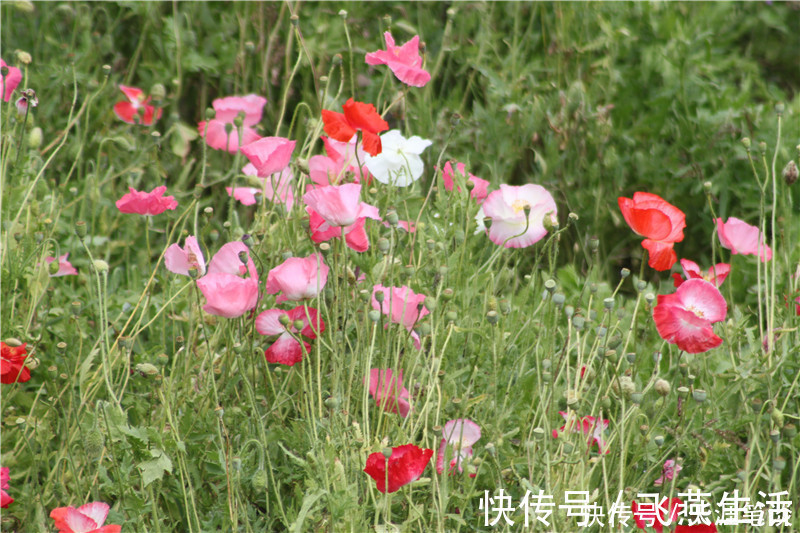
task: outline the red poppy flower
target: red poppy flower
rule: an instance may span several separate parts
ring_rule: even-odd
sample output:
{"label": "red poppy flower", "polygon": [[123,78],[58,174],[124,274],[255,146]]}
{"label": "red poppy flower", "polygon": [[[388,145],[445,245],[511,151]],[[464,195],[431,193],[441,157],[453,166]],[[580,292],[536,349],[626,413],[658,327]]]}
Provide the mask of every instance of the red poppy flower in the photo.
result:
{"label": "red poppy flower", "polygon": [[[377,489],[381,492],[395,492],[405,485],[420,478],[433,454],[433,449],[422,449],[412,444],[392,448],[392,454],[388,459],[380,452],[373,453],[368,458],[364,471],[376,481]],[[386,485],[388,479],[388,488]]]}
{"label": "red poppy flower", "polygon": [[17,382],[21,383],[26,382],[30,379],[30,370],[24,365],[24,361],[27,357],[26,344],[14,347],[8,346],[5,342],[0,342],[0,383],[5,384],[9,384]]}
{"label": "red poppy flower", "polygon": [[163,196],[166,191],[166,186],[158,186],[150,192],[138,191],[131,187],[128,188],[130,192],[126,194],[116,202],[117,208],[123,213],[147,215],[157,215],[162,213],[167,210],[173,210],[177,208],[178,204],[173,196]]}
{"label": "red poppy flower", "polygon": [[53,509],[49,516],[54,519],[55,526],[59,531],[59,533],[120,533],[122,527],[118,525],[103,525],[107,517],[110,508],[109,505],[103,502],[93,502],[84,505],[78,508],[71,507],[64,507]]}
{"label": "red poppy flower", "polygon": [[349,142],[359,129],[362,133],[363,149],[373,157],[381,153],[381,141],[378,133],[389,129],[388,123],[382,118],[373,105],[354,101],[351,97],[343,106],[343,113],[327,110],[321,111],[324,124],[324,131],[332,138],[341,142]]}
{"label": "red poppy flower", "polygon": [[643,192],[635,192],[633,199],[618,197],[618,204],[626,221],[634,232],[647,238],[641,244],[649,253],[649,265],[657,271],[669,270],[678,258],[673,248],[673,243],[682,241],[684,237],[682,229],[686,227],[684,213],[655,194]]}
{"label": "red poppy flower", "polygon": [[148,104],[151,97],[146,97],[141,89],[134,87],[129,87],[119,84],[119,88],[127,98],[129,100],[116,103],[113,109],[119,119],[131,124],[141,124],[147,126],[152,125],[154,121],[161,117],[162,110]]}

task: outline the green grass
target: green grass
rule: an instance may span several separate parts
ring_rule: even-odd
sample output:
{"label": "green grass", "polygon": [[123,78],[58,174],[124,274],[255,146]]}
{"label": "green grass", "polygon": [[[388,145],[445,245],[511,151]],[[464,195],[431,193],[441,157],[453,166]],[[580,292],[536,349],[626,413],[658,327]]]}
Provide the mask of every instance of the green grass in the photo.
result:
{"label": "green grass", "polygon": [[[561,504],[566,490],[584,490],[607,511],[618,497],[628,503],[640,492],[679,493],[694,485],[718,500],[734,490],[750,497],[786,490],[794,504],[800,501],[798,421],[798,318],[783,297],[797,297],[800,259],[797,188],[783,182],[781,171],[800,143],[797,5],[793,3],[144,3],[2,3],[2,58],[23,70],[21,88],[35,88],[40,104],[23,120],[10,102],[1,106],[2,237],[0,337],[24,341],[37,364],[28,383],[2,386],[2,466],[11,467],[10,495],[17,500],[2,512],[2,531],[52,531],[51,509],[99,500],[113,505],[108,522],[129,531],[367,531],[390,522],[405,531],[485,531],[479,498],[502,487],[517,505],[527,491],[543,490]],[[302,205],[288,219],[266,204],[249,208],[230,202],[223,188],[239,177],[245,158],[204,148],[195,130],[214,98],[249,92],[268,98],[259,132],[298,141],[292,163],[298,188],[308,159],[322,152],[320,110],[338,108],[350,96],[383,109],[403,94],[385,117],[393,127],[431,140],[422,180],[406,190],[374,184],[361,199],[421,225],[415,234],[369,222],[370,250],[360,255],[333,241],[324,256],[332,271],[325,292],[308,305],[319,308],[327,327],[304,362],[291,368],[265,363],[266,339],[255,332],[253,318],[225,319],[204,314],[192,282],[163,268],[165,247],[196,233],[208,260],[222,244],[248,234],[262,282],[259,310],[276,306],[262,290],[268,271],[290,254],[303,258],[315,251]],[[687,213],[685,238],[675,250],[705,267],[724,259],[733,269],[722,290],[728,305],[727,321],[715,325],[724,345],[693,357],[662,341],[651,320],[652,295],[672,293],[672,278],[645,266],[640,240],[624,223],[616,199],[638,191],[655,192]],[[529,249],[501,249],[473,231],[476,206],[464,193],[445,193],[433,165],[457,159],[492,185],[541,183],[558,201],[560,229]],[[469,417],[483,428],[471,466],[478,476],[437,476],[432,459],[421,480],[386,497],[363,471],[368,454],[410,442],[436,451],[445,421]],[[370,320],[368,295],[375,284],[407,285],[437,302],[420,327],[424,349],[416,351],[403,328]],[[382,48],[387,28],[400,43],[419,33],[433,80],[422,89],[406,88],[384,67],[367,67],[363,54]],[[718,245],[714,216],[762,223],[776,254],[765,270],[750,256],[732,256]],[[361,382],[370,368],[403,368],[413,410],[406,419],[377,410]],[[162,118],[151,128],[126,125],[113,115],[119,84],[165,88]],[[178,210],[148,219],[119,213],[114,204],[130,187],[149,190],[163,183],[179,202]],[[608,419],[609,454],[587,453],[582,435],[551,436],[567,410]],[[68,252],[79,276],[49,278],[43,259]],[[653,487],[665,460],[679,458],[683,468],[673,486]],[[554,512],[555,531],[575,531],[575,520]],[[777,334],[772,352],[762,350],[762,336],[771,327]],[[672,385],[664,398],[653,389],[660,377]],[[635,397],[619,388],[622,376],[631,378]],[[155,365],[155,376],[136,371],[142,363]],[[784,105],[779,140],[775,104]],[[752,167],[741,138],[752,138]],[[22,66],[17,50],[29,52],[32,62]]]}

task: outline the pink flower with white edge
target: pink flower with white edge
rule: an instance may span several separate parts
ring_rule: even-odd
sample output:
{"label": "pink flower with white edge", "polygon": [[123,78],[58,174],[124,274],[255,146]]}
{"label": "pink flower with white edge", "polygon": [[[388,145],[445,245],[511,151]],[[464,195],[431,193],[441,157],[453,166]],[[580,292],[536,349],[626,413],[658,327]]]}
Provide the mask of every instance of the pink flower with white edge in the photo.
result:
{"label": "pink flower with white edge", "polygon": [[[390,318],[390,322],[400,324],[410,332],[416,349],[421,349],[420,337],[412,328],[429,312],[423,305],[426,296],[422,294],[416,294],[408,286],[396,287],[385,287],[381,285],[375,285],[373,289],[372,307]],[[383,301],[379,302],[376,296],[380,292],[383,296]]]}
{"label": "pink flower with white edge", "polygon": [[280,265],[270,270],[267,280],[266,289],[269,294],[275,294],[280,293],[276,299],[277,304],[289,300],[293,301],[316,298],[326,284],[329,271],[329,267],[325,264],[321,254],[317,253],[305,258],[292,257],[287,259]]}
{"label": "pink flower with white edge", "polygon": [[229,197],[232,193],[235,199],[239,201],[244,205],[254,205],[257,201],[255,194],[262,194],[271,202],[283,204],[286,208],[287,212],[291,211],[294,204],[294,197],[292,185],[291,183],[294,177],[290,167],[284,168],[281,172],[273,174],[269,176],[260,176],[257,171],[254,165],[249,163],[242,169],[245,175],[258,177],[262,183],[262,188],[250,187],[235,187],[237,188],[225,187]]}
{"label": "pink flower with white edge", "polygon": [[[453,178],[458,175],[469,180],[474,186],[471,193],[471,198],[475,199],[478,204],[482,204],[488,194],[488,190],[489,182],[478,177],[466,171],[465,163],[456,162],[456,169],[454,172],[451,162],[449,161],[445,163],[442,175],[446,191],[451,192],[454,187],[454,183]],[[456,189],[461,192],[460,186]]]}
{"label": "pink flower with white edge", "polygon": [[[492,220],[488,233],[490,240],[496,244],[510,248],[518,248],[530,246],[542,239],[547,233],[544,224],[545,217],[549,217],[552,222],[557,222],[557,207],[552,195],[542,186],[534,184],[528,184],[521,186],[515,186],[500,184],[500,190],[494,191],[488,195],[482,206],[485,216]],[[526,210],[528,214],[526,219]]]}
{"label": "pink flower with white edge", "polygon": [[722,339],[714,334],[712,324],[724,320],[727,312],[727,305],[720,291],[711,283],[702,279],[689,279],[681,284],[674,294],[658,295],[658,303],[653,309],[653,316],[659,335],[668,342],[689,353],[702,353],[722,344]]}
{"label": "pink flower with white edge", "polygon": [[187,236],[183,249],[176,243],[169,246],[164,254],[165,265],[168,270],[174,273],[187,276],[190,276],[190,269],[195,268],[198,276],[203,276],[206,272],[206,265],[202,251],[195,236]]}
{"label": "pink flower with white edge", "polygon": [[[198,131],[201,137],[205,137],[208,146],[217,150],[226,150],[231,153],[236,153],[240,147],[251,143],[261,138],[253,127],[261,121],[264,107],[267,102],[266,98],[252,94],[245,96],[234,96],[215,99],[212,103],[215,112],[215,118],[207,122],[202,120],[198,125]],[[240,142],[238,129],[234,124],[234,119],[243,112],[242,138]],[[230,124],[230,133],[226,132],[226,124]]]}
{"label": "pink flower with white edge", "polygon": [[422,68],[423,60],[419,53],[419,35],[415,36],[401,46],[396,46],[392,34],[388,31],[384,33],[386,49],[366,54],[365,60],[368,65],[387,65],[399,80],[409,86],[422,87],[430,81],[431,75]]}
{"label": "pink flower with white edge", "polygon": [[[685,279],[703,279],[712,283],[717,287],[721,286],[730,271],[730,264],[720,263],[710,268],[707,273],[702,271],[697,263],[686,259],[681,259],[680,262],[685,275]],[[678,273],[673,273],[674,286],[677,288],[684,282],[684,278]]]}
{"label": "pink flower with white edge", "polygon": [[22,74],[19,68],[7,65],[4,60],[0,59],[0,85],[2,88],[3,101],[8,102],[11,100],[13,92],[22,80]]}
{"label": "pink flower with white edge", "polygon": [[[304,353],[308,353],[311,345],[303,339],[303,346],[294,338],[290,332],[297,337],[314,339],[325,330],[325,325],[316,309],[299,306],[289,311],[277,309],[269,309],[259,314],[255,321],[256,329],[261,335],[280,335],[265,352],[266,360],[270,363],[276,363],[291,366],[301,361]],[[293,325],[296,320],[303,321],[303,327],[298,329]],[[285,326],[281,323],[281,316],[287,316],[289,325]]]}
{"label": "pink flower with white edge", "polygon": [[681,465],[677,464],[675,460],[671,459],[666,460],[662,468],[662,475],[654,481],[654,485],[658,486],[662,485],[666,481],[671,481],[683,468]]}
{"label": "pink flower with white edge", "polygon": [[15,499],[7,494],[6,489],[10,489],[9,483],[10,475],[10,469],[7,467],[2,467],[0,470],[0,508],[7,508]]}
{"label": "pink flower with white edge", "polygon": [[140,191],[136,191],[133,187],[129,187],[129,193],[126,194],[116,202],[116,207],[123,213],[147,215],[150,216],[160,214],[167,210],[175,210],[178,204],[173,196],[163,196],[166,191],[166,186],[158,186],[150,192]]}
{"label": "pink flower with white edge", "polygon": [[721,218],[716,219],[718,234],[720,242],[724,248],[731,250],[732,254],[755,255],[759,257],[763,263],[772,259],[772,251],[770,247],[765,244],[763,236],[758,228],[749,224],[735,217],[729,217],[727,222],[723,223]]}
{"label": "pink flower with white edge", "polygon": [[[439,474],[443,474],[445,460],[449,458],[449,471],[452,476],[457,468],[459,472],[463,472],[463,463],[471,458],[473,454],[472,446],[481,438],[481,429],[476,423],[468,419],[455,419],[447,422],[444,427],[443,434],[437,456],[436,469]],[[469,477],[475,477],[476,473],[471,473]]]}
{"label": "pink flower with white edge", "polygon": [[[52,277],[58,277],[68,275],[76,275],[79,273],[68,260],[69,253],[62,255],[58,258],[58,263],[59,267],[58,271],[54,274],[49,275]],[[51,263],[56,260],[55,257],[49,257],[51,256],[45,258],[45,262],[49,265]]]}
{"label": "pink flower with white edge", "polygon": [[388,412],[399,414],[403,418],[407,417],[411,409],[409,402],[409,392],[403,385],[403,371],[393,373],[392,369],[371,369],[369,379],[369,394],[374,398],[377,405],[381,408]]}
{"label": "pink flower with white edge", "polygon": [[144,92],[138,88],[119,85],[119,88],[128,100],[115,103],[113,111],[119,119],[130,124],[139,124],[147,126],[151,125],[160,118],[162,114],[162,110],[149,105],[150,97],[145,96]]}
{"label": "pink flower with white edge", "polygon": [[[203,308],[207,313],[228,318],[236,318],[255,308],[258,300],[258,274],[248,248],[240,241],[225,244],[214,256],[209,265],[207,274],[196,281],[197,285],[206,299],[207,303]],[[241,262],[244,257],[246,263]]]}
{"label": "pink flower with white edge", "polygon": [[54,519],[55,526],[59,531],[59,533],[120,533],[122,527],[118,525],[103,525],[110,509],[109,505],[103,502],[92,502],[84,505],[78,508],[70,507],[62,507],[54,509],[50,512],[50,517]]}
{"label": "pink flower with white edge", "polygon": [[597,443],[600,453],[606,454],[610,452],[609,448],[603,437],[603,432],[609,427],[609,420],[601,420],[595,417],[587,415],[580,419],[576,415],[571,415],[565,412],[559,411],[567,423],[558,430],[553,430],[552,434],[554,438],[558,438],[559,434],[566,432],[581,433],[589,437],[588,443],[591,448],[592,443]]}
{"label": "pink flower with white edge", "polygon": [[[306,193],[303,197],[305,204],[319,214],[330,226],[341,227],[346,227],[356,223],[359,219],[366,218],[380,220],[378,208],[360,201],[361,184],[350,183],[338,186],[317,187]],[[323,227],[322,231],[328,229]]]}

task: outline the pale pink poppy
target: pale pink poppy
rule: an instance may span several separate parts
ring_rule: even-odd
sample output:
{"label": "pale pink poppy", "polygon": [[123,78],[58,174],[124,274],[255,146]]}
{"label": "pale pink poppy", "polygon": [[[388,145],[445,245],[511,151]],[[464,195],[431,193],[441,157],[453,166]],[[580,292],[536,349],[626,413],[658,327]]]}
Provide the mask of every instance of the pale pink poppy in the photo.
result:
{"label": "pale pink poppy", "polygon": [[658,486],[662,485],[666,481],[670,481],[684,468],[679,464],[677,464],[675,460],[671,459],[666,460],[662,468],[662,475],[654,481],[654,485]]}
{"label": "pale pink poppy", "polygon": [[[517,186],[501,184],[499,190],[494,191],[488,195],[482,206],[485,216],[491,218],[492,222],[488,232],[490,240],[496,244],[510,248],[527,247],[541,240],[547,233],[544,224],[545,217],[549,217],[551,221],[556,222],[557,209],[555,201],[549,192],[540,185],[532,184]],[[526,220],[526,208],[529,212]]]}
{"label": "pale pink poppy", "polygon": [[591,448],[592,443],[597,443],[600,453],[607,454],[611,452],[603,437],[603,433],[609,427],[609,420],[601,420],[593,416],[588,415],[581,418],[574,416],[570,417],[569,413],[558,411],[568,423],[556,430],[553,430],[552,434],[554,438],[558,438],[559,434],[565,432],[582,433],[589,438],[588,444]]}
{"label": "pale pink poppy", "polygon": [[[206,121],[201,121],[198,125],[198,131],[201,137],[205,136],[206,142],[211,148],[219,150],[226,150],[232,153],[236,153],[240,147],[252,143],[262,137],[252,128],[261,121],[264,106],[267,102],[266,98],[252,94],[243,97],[235,96],[216,99],[211,103],[216,113],[215,118],[208,122],[206,128]],[[238,129],[234,124],[234,119],[242,112],[244,116],[242,131],[242,138],[240,143]],[[226,131],[226,124],[231,124],[230,135]]]}
{"label": "pale pink poppy", "polygon": [[377,405],[388,412],[399,414],[403,418],[407,417],[410,411],[409,396],[409,392],[403,385],[403,372],[399,371],[395,375],[391,369],[371,369],[369,379],[369,393],[374,398]]}
{"label": "pale pink poppy", "polygon": [[365,60],[368,65],[387,65],[399,80],[409,86],[422,87],[430,81],[431,77],[429,73],[422,68],[423,60],[419,53],[419,35],[415,36],[401,46],[396,46],[391,33],[387,31],[384,35],[387,50],[379,50],[375,52],[366,54]]}
{"label": "pale pink poppy", "polygon": [[258,177],[263,184],[261,188],[249,187],[226,188],[229,195],[233,192],[234,198],[238,200],[245,205],[252,205],[256,203],[255,194],[261,194],[271,202],[283,204],[286,208],[287,212],[291,211],[294,204],[294,194],[292,184],[294,177],[291,168],[288,166],[281,171],[267,176],[261,176],[258,172],[253,164],[248,163],[242,170],[245,175]]}
{"label": "pale pink poppy", "polygon": [[[68,253],[63,255],[59,256],[58,261],[59,268],[56,274],[51,274],[51,277],[58,277],[68,275],[76,275],[79,273],[68,260]],[[56,260],[55,257],[48,256],[45,259],[46,264],[50,265],[49,264]]]}
{"label": "pale pink poppy", "polygon": [[7,467],[2,467],[0,470],[0,508],[7,508],[14,500],[6,491],[6,489],[10,489],[9,483],[10,475],[10,469]]}
{"label": "pale pink poppy", "polygon": [[727,312],[727,305],[719,290],[711,283],[702,279],[689,279],[681,284],[674,294],[658,295],[658,302],[653,311],[653,316],[659,335],[668,342],[689,353],[702,353],[722,344],[722,339],[714,334],[712,324],[724,320]]}
{"label": "pale pink poppy", "polygon": [[377,207],[360,201],[361,184],[352,183],[336,186],[318,187],[306,193],[303,198],[306,205],[315,211],[331,226],[339,227],[352,225],[360,218],[380,219]]}
{"label": "pale pink poppy", "polygon": [[51,511],[50,516],[55,522],[54,526],[59,530],[59,533],[120,533],[122,527],[118,525],[103,525],[110,509],[109,505],[103,502],[94,502],[75,508],[70,506],[57,508]]}
{"label": "pale pink poppy", "polygon": [[187,236],[183,249],[176,243],[169,246],[164,255],[165,265],[168,270],[177,274],[189,276],[191,268],[196,268],[198,277],[206,274],[206,268],[204,256],[195,236]]}
{"label": "pale pink poppy", "polygon": [[[325,330],[325,325],[316,309],[299,306],[289,311],[277,309],[269,309],[259,314],[255,321],[256,329],[261,335],[280,335],[265,352],[265,356],[268,362],[292,366],[302,360],[304,353],[308,353],[311,345],[302,338],[314,339]],[[280,322],[281,315],[286,315],[290,321],[289,326],[283,326]],[[302,328],[298,329],[293,325],[296,320],[300,320],[304,323]],[[290,332],[303,340],[303,346],[294,338]]]}
{"label": "pale pink poppy", "polygon": [[703,272],[697,263],[687,259],[681,259],[680,261],[685,277],[683,277],[678,273],[673,273],[674,286],[679,287],[684,281],[684,279],[703,279],[712,283],[717,287],[721,286],[730,271],[730,264],[720,263],[710,268],[707,272]]}
{"label": "pale pink poppy", "polygon": [[258,176],[266,177],[284,170],[289,164],[296,142],[282,137],[265,137],[251,143],[241,146],[241,151],[255,168]]}
{"label": "pale pink poppy", "polygon": [[772,257],[772,251],[770,247],[765,244],[763,236],[758,228],[749,224],[735,217],[729,217],[727,221],[723,224],[721,217],[716,219],[718,234],[720,242],[724,248],[731,250],[732,254],[752,255],[756,255],[764,262],[769,261]]}
{"label": "pale pink poppy", "polygon": [[[463,472],[463,464],[473,456],[473,446],[481,437],[481,429],[474,421],[467,419],[449,420],[444,426],[443,435],[437,455],[436,470],[441,475],[444,471],[445,458],[449,459],[449,471],[452,476],[457,468],[459,472]],[[476,473],[471,473],[469,477],[475,477]]]}
{"label": "pale pink poppy", "polygon": [[[410,333],[416,349],[421,349],[421,342],[419,336],[413,329],[420,319],[430,313],[423,305],[426,296],[422,294],[416,294],[408,286],[396,287],[385,287],[381,285],[375,285],[373,290],[372,307],[390,317],[390,322],[400,324],[407,329]],[[383,294],[383,302],[378,302],[375,295],[379,292]]]}
{"label": "pale pink poppy", "polygon": [[362,145],[357,145],[357,137],[353,137],[349,142],[343,142],[324,136],[322,137],[327,155],[312,156],[309,160],[309,176],[314,183],[322,186],[333,185],[338,185],[347,181],[357,183],[364,182],[368,184],[371,180],[371,176],[365,164],[367,154],[363,149]]}
{"label": "pale pink poppy", "polygon": [[[207,302],[203,308],[207,313],[228,318],[233,318],[241,316],[256,306],[258,299],[258,274],[248,248],[241,241],[236,241],[224,245],[214,256],[209,265],[207,274],[196,281]],[[247,258],[246,264],[242,263],[242,258]]]}
{"label": "pale pink poppy", "polygon": [[162,110],[149,105],[150,97],[145,96],[144,92],[138,88],[119,85],[119,88],[128,100],[117,102],[114,106],[113,111],[119,119],[130,124],[141,124],[147,126],[151,125],[162,116]]}
{"label": "pale pink poppy", "polygon": [[325,264],[321,254],[317,253],[305,258],[292,257],[287,259],[280,265],[270,270],[267,280],[266,289],[269,294],[282,293],[276,298],[277,303],[289,300],[294,301],[313,298],[317,297],[326,284],[329,271],[329,267]]}
{"label": "pale pink poppy", "polygon": [[[8,102],[11,100],[13,92],[22,80],[22,74],[19,68],[7,65],[4,60],[0,59],[0,85],[2,85],[3,102]],[[7,70],[3,74],[3,69]]]}
{"label": "pale pink poppy", "polygon": [[[465,163],[457,162],[455,172],[450,161],[445,163],[442,175],[446,191],[451,192],[454,187],[454,183],[453,179],[457,174],[467,179],[474,184],[471,194],[471,198],[475,199],[478,204],[481,205],[488,195],[489,182],[478,177],[466,171]],[[456,189],[461,192],[460,186]]]}
{"label": "pale pink poppy", "polygon": [[147,215],[157,215],[162,213],[167,210],[173,210],[177,208],[178,203],[173,196],[163,196],[166,191],[166,186],[158,186],[150,192],[138,191],[129,186],[129,192],[116,202],[116,206],[120,212],[125,213]]}

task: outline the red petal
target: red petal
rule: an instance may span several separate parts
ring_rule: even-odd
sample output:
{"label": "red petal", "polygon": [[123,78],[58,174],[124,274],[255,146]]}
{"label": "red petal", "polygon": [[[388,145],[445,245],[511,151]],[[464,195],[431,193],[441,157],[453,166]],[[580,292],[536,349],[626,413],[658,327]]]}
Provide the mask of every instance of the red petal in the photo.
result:
{"label": "red petal", "polygon": [[373,105],[355,101],[351,98],[343,105],[344,115],[351,126],[364,132],[376,133],[390,129],[388,123],[384,120],[380,116]]}
{"label": "red petal", "polygon": [[673,243],[669,242],[656,241],[649,239],[645,239],[642,243],[643,247],[648,250],[649,256],[648,265],[652,268],[659,271],[669,270],[677,260],[677,256],[673,248]]}
{"label": "red petal", "polygon": [[356,131],[347,121],[344,114],[328,110],[322,110],[322,117],[324,124],[324,131],[332,138],[341,142],[349,142],[356,133]]}
{"label": "red petal", "polygon": [[363,149],[372,156],[376,156],[382,152],[382,148],[381,141],[380,137],[376,134],[366,131],[362,131],[362,141]]}

